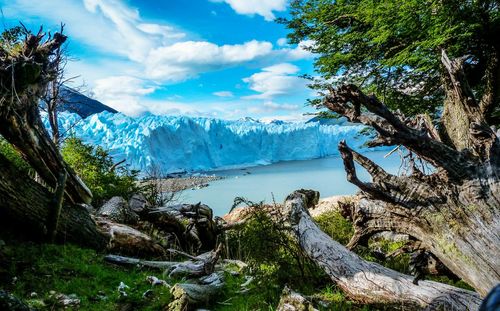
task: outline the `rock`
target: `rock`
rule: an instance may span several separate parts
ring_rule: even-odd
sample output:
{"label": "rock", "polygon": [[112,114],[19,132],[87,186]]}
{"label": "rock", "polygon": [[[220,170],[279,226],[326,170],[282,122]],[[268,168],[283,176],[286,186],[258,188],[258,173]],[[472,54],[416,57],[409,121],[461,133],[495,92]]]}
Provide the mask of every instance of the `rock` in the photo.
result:
{"label": "rock", "polygon": [[354,201],[356,197],[352,195],[339,195],[337,196],[333,196],[320,199],[318,203],[313,207],[309,208],[309,212],[312,217],[317,217],[325,213],[332,211],[340,211],[339,202],[347,202]]}
{"label": "rock", "polygon": [[148,299],[152,298],[154,295],[154,291],[150,289],[146,291],[142,294],[142,296],[143,298]]}
{"label": "rock", "polygon": [[23,302],[11,294],[3,290],[0,290],[0,310],[21,311],[30,311],[31,309]]}
{"label": "rock", "polygon": [[109,219],[118,223],[131,224],[135,224],[139,221],[139,217],[130,207],[127,201],[121,197],[117,196],[112,198],[103,205],[98,211],[97,215]]}
{"label": "rock", "polygon": [[131,210],[138,214],[140,214],[152,208],[152,207],[146,199],[144,195],[141,193],[137,193],[139,194],[134,194],[129,201],[129,205]]}
{"label": "rock", "polygon": [[146,279],[147,282],[154,286],[160,286],[172,287],[164,280],[158,279],[157,277],[153,276],[148,276]]}
{"label": "rock", "polygon": [[120,295],[120,296],[125,297],[127,297],[128,296],[126,292],[126,290],[130,288],[130,287],[123,282],[120,282],[119,286],[118,287],[118,291]]}
{"label": "rock", "polygon": [[75,294],[67,295],[61,294],[57,294],[55,297],[59,306],[64,308],[71,307],[77,307],[79,306],[81,301],[77,297]]}
{"label": "rock", "polygon": [[49,300],[51,304],[55,304],[56,306],[64,309],[66,308],[70,308],[74,309],[79,307],[81,300],[74,294],[66,295],[61,293],[57,293],[53,290],[49,292]]}
{"label": "rock", "polygon": [[291,290],[287,287],[285,287],[282,294],[279,304],[276,311],[318,311],[309,301],[300,294]]}

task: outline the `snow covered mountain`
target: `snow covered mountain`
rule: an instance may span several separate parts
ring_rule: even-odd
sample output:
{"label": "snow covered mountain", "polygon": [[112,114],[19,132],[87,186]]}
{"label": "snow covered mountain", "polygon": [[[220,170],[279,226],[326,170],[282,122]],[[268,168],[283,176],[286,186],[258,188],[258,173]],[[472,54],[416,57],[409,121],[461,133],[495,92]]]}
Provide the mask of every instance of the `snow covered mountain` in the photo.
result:
{"label": "snow covered mountain", "polygon": [[318,122],[302,123],[274,122],[266,124],[255,120],[239,120],[233,121],[195,117],[146,115],[141,117],[134,118],[118,113],[101,112],[84,119],[75,114],[61,113],[59,120],[63,128],[69,128],[73,125],[72,132],[86,142],[100,145],[109,150],[116,161],[125,159],[132,168],[143,170],[152,164],[159,165],[167,172],[214,170],[212,169],[268,164],[281,161],[318,158],[338,154],[337,146],[338,142],[345,139],[352,148],[365,151],[364,143],[370,138],[359,132],[365,127],[346,124],[340,125],[323,125]]}

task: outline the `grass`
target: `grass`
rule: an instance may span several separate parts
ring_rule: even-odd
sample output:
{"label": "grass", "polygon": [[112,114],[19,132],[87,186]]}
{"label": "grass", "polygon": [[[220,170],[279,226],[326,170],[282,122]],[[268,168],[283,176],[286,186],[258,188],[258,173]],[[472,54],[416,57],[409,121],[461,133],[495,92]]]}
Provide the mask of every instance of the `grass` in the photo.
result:
{"label": "grass", "polygon": [[[145,279],[152,275],[163,279],[161,271],[117,266],[104,262],[104,254],[71,245],[60,245],[25,243],[19,243],[9,236],[6,246],[0,246],[0,288],[9,291],[17,297],[42,310],[56,310],[54,300],[51,296],[51,292],[76,295],[81,301],[79,310],[163,310],[172,298],[168,287],[152,287]],[[316,301],[326,302],[325,306],[319,306],[320,310],[350,311],[355,310],[384,310],[385,306],[369,306],[357,304],[351,301],[327,278],[325,274],[299,253],[292,241],[269,223],[267,218],[257,218],[238,234],[230,238],[230,242],[250,265],[250,274],[256,279],[249,285],[247,293],[241,293],[241,284],[246,281],[245,276],[235,273],[237,269],[225,275],[225,287],[220,296],[213,300],[211,306],[203,306],[215,311],[244,310],[274,310],[278,304],[283,287],[287,285],[293,289],[311,297]],[[352,225],[337,212],[329,212],[315,219],[322,230],[345,245],[352,234]],[[372,256],[369,248],[357,247],[356,252],[365,259],[378,262],[386,266],[408,274],[408,254],[380,262]],[[382,240],[370,243],[370,248],[377,248],[386,254],[402,246],[403,242],[391,242]],[[462,281],[454,282],[445,277],[428,277],[434,280],[469,289],[468,285]],[[128,286],[126,297],[121,296],[117,290],[121,281]],[[151,289],[153,293],[152,298],[144,298],[142,294]],[[180,280],[165,279],[171,285]]]}
{"label": "grass", "polygon": [[[115,310],[129,304],[134,310],[159,310],[170,301],[169,289],[165,287],[152,287],[146,280],[147,275],[155,275],[161,279],[161,273],[133,268],[123,268],[105,263],[102,255],[88,249],[84,249],[71,245],[51,245],[47,244],[39,245],[28,243],[11,246],[7,245],[4,254],[11,260],[3,273],[10,275],[10,280],[4,277],[0,285],[3,289],[7,290],[35,307],[45,304],[45,309],[53,310],[51,291],[68,295],[75,294],[81,301],[80,310]],[[121,281],[130,287],[127,291],[127,297],[121,297],[117,289]],[[150,289],[154,291],[153,299],[143,299],[142,294]],[[31,297],[31,293],[37,293],[36,298]],[[11,281],[13,277],[17,278],[15,282]]]}

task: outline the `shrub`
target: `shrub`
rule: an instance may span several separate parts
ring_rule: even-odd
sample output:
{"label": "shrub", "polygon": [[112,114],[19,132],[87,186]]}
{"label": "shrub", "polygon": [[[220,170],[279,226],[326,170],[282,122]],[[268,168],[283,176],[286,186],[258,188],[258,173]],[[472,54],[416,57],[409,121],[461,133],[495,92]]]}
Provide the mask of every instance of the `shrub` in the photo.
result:
{"label": "shrub", "polygon": [[127,199],[139,190],[137,183],[137,178],[138,172],[121,166],[115,167],[112,159],[108,152],[101,147],[96,147],[84,143],[78,138],[71,137],[65,140],[61,150],[64,159],[76,172],[92,192],[94,198],[93,202],[97,207],[105,201],[114,196],[121,196]]}
{"label": "shrub", "polygon": [[256,276],[259,289],[259,295],[262,300],[262,304],[254,307],[262,308],[266,305],[276,306],[284,285],[289,284],[295,289],[305,293],[312,293],[317,286],[327,280],[325,275],[302,251],[288,229],[282,224],[273,220],[270,215],[270,209],[278,210],[262,203],[255,203],[237,197],[237,201],[247,204],[251,210],[249,218],[241,228],[227,233],[229,257],[240,259],[248,263],[252,272]]}
{"label": "shrub", "polygon": [[337,211],[330,211],[322,214],[318,216],[314,219],[319,228],[335,240],[344,245],[348,243],[354,232],[351,222],[347,220]]}

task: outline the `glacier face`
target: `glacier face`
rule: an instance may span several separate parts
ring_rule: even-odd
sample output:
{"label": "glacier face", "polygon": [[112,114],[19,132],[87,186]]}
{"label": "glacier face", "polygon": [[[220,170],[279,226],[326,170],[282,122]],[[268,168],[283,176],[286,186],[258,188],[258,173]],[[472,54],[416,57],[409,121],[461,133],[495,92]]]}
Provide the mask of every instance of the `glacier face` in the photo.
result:
{"label": "glacier face", "polygon": [[101,112],[84,119],[75,114],[61,113],[59,117],[60,126],[86,142],[99,145],[109,150],[115,161],[125,159],[132,168],[142,170],[153,164],[158,165],[166,172],[195,171],[205,171],[223,168],[239,167],[274,163],[280,161],[313,159],[338,154],[337,143],[344,139],[353,149],[364,151],[368,150],[363,144],[370,138],[360,133],[364,126],[344,124],[332,125],[322,125],[318,122],[300,123],[277,122],[265,123],[249,119],[234,121],[196,117],[147,115],[134,118],[118,113]]}

